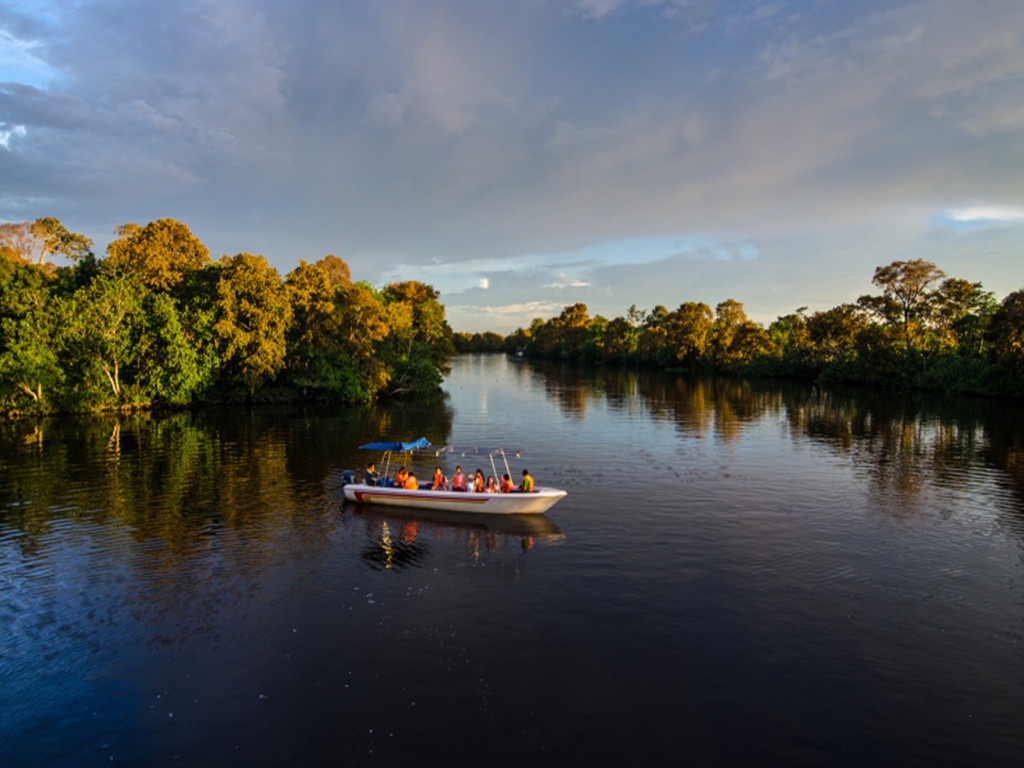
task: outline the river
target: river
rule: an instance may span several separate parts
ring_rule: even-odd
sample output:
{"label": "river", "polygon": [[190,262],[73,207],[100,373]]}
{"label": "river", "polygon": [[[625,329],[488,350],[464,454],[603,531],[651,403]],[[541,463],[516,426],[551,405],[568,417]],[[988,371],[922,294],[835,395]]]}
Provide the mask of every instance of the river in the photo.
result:
{"label": "river", "polygon": [[[571,367],[472,354],[456,358],[441,399],[371,408],[283,408],[5,422],[0,433],[0,766],[306,766],[427,764],[550,765],[1020,765],[1024,748],[1024,408],[1010,404],[861,391],[837,392],[796,385]],[[539,485],[565,488],[569,495],[542,517],[504,520],[413,515],[344,503],[340,473],[363,466],[362,442],[422,437],[434,443],[526,449],[513,471],[528,467]]]}

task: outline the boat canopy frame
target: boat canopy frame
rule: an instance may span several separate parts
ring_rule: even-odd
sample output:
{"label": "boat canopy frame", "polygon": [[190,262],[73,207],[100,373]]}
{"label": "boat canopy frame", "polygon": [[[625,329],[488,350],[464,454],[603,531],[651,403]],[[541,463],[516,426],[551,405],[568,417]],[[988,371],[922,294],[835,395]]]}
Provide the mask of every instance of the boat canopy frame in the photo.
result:
{"label": "boat canopy frame", "polygon": [[490,462],[495,478],[499,475],[495,462],[496,457],[501,457],[506,473],[511,480],[511,470],[508,462],[509,458],[520,459],[525,450],[474,446],[432,445],[424,437],[411,442],[373,442],[358,447],[362,450],[372,450],[383,451],[384,477],[388,475],[392,455],[397,453],[423,459],[434,457],[439,458],[445,456],[464,458],[468,456],[486,456]]}

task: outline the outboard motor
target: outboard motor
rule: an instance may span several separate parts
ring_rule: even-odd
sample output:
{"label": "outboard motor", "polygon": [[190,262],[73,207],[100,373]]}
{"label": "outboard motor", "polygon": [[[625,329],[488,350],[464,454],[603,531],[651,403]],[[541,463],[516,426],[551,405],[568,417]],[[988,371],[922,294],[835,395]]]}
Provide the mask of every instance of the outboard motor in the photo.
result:
{"label": "outboard motor", "polygon": [[343,488],[347,484],[356,484],[356,477],[354,472],[350,470],[346,470],[342,472],[342,480],[341,484]]}

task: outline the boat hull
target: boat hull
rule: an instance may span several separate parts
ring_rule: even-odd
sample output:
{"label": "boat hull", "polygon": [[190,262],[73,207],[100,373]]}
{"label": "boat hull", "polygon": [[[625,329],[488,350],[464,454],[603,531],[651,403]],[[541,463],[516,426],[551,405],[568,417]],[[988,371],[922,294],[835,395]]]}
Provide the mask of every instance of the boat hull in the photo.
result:
{"label": "boat hull", "polygon": [[544,512],[567,494],[564,490],[548,488],[537,488],[533,493],[476,493],[424,490],[412,490],[390,487],[376,487],[363,484],[349,484],[343,487],[346,499],[353,502],[403,507],[483,514],[539,514]]}

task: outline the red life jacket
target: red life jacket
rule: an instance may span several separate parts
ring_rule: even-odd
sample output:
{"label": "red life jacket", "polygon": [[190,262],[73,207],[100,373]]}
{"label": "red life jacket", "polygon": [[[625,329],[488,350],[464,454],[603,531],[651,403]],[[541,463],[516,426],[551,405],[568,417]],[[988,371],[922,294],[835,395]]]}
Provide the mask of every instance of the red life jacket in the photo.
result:
{"label": "red life jacket", "polygon": [[433,487],[434,490],[442,490],[444,483],[444,477],[442,472],[438,471],[434,474]]}

